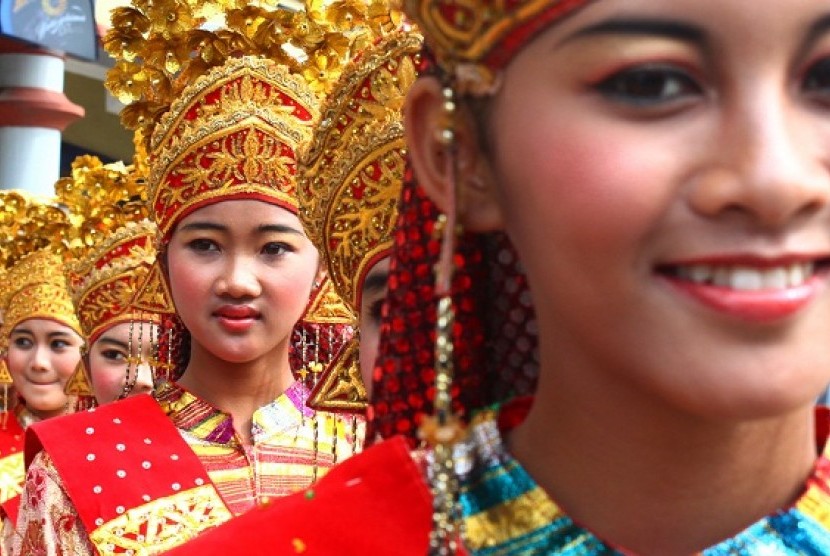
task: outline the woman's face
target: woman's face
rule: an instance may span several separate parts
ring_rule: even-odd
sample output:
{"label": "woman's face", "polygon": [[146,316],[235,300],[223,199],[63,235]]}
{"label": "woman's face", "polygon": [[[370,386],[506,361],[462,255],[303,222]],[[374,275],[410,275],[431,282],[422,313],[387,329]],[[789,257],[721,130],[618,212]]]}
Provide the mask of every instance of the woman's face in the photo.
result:
{"label": "woman's face", "polygon": [[80,359],[80,349],[82,342],[80,336],[67,326],[48,319],[28,319],[17,325],[10,333],[7,363],[16,391],[25,401],[27,408],[42,417],[47,417],[63,413],[67,407],[68,399],[64,391],[64,386],[73,373]]}
{"label": "woman's face", "polygon": [[157,336],[157,326],[149,322],[124,322],[111,327],[103,332],[90,347],[88,359],[93,391],[99,404],[111,402],[125,396],[125,385],[132,385],[127,392],[127,396],[151,392],[153,388],[153,378],[151,365],[154,355],[155,340]]}
{"label": "woman's face", "polygon": [[180,221],[172,236],[167,256],[171,292],[179,315],[191,334],[193,342],[220,360],[237,363],[250,362],[270,353],[288,349],[292,329],[304,312],[318,269],[318,253],[306,236],[296,215],[275,205],[253,200],[233,200],[210,205],[195,211]]}
{"label": "woman's face", "polygon": [[830,297],[827,273],[830,248],[830,13],[827,3],[805,0],[599,0],[552,27],[522,50],[506,69],[502,88],[493,100],[488,125],[493,154],[492,165],[506,227],[527,268],[540,323],[544,367],[551,369],[552,388],[631,392],[701,416],[746,418],[777,414],[811,402],[830,379]]}

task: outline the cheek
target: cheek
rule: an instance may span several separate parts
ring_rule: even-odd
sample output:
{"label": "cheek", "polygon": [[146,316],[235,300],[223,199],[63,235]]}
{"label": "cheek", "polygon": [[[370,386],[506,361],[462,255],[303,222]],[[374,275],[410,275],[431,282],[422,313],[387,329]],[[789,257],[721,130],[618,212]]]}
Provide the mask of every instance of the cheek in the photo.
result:
{"label": "cheek", "polygon": [[179,257],[170,257],[171,260],[168,267],[168,276],[171,293],[176,310],[180,313],[187,310],[191,305],[207,298],[206,290],[207,286],[204,271],[194,264],[184,264]]}
{"label": "cheek", "polygon": [[582,257],[593,254],[597,259],[631,254],[624,250],[646,235],[658,225],[673,198],[672,177],[677,168],[677,155],[670,156],[665,145],[657,145],[653,136],[639,128],[589,116],[564,106],[541,113],[531,108],[539,105],[526,99],[519,105],[502,105],[497,165],[507,229],[527,261],[529,249],[538,254],[534,258],[549,258],[569,251]]}
{"label": "cheek", "polygon": [[8,351],[7,362],[8,369],[14,381],[23,374],[28,361],[28,353],[10,346]]}
{"label": "cheek", "polygon": [[76,350],[75,352],[69,352],[57,354],[53,357],[53,364],[60,380],[65,383],[72,375],[76,369],[80,359],[80,351]]}

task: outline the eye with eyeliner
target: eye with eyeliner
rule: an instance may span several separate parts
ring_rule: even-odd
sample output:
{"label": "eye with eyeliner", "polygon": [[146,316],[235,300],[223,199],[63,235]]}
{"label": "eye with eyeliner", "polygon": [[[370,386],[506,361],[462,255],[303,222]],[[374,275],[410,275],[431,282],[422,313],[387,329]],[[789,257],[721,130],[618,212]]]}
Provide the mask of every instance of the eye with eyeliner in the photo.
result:
{"label": "eye with eyeliner", "polygon": [[651,62],[628,66],[591,84],[592,89],[611,102],[635,109],[668,109],[682,105],[687,101],[701,97],[704,93],[703,88],[687,69],[672,64]]}

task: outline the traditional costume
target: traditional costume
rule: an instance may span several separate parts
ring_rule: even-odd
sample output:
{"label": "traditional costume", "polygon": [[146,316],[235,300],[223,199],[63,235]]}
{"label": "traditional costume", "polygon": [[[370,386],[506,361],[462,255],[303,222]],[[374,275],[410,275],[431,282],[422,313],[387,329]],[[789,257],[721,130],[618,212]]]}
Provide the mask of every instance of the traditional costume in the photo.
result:
{"label": "traditional costume", "polygon": [[0,363],[0,382],[3,388],[2,443],[0,447],[2,472],[0,494],[4,515],[14,521],[25,477],[23,457],[23,432],[29,425],[38,420],[26,407],[25,401],[14,394],[12,379],[5,362],[10,333],[19,324],[31,318],[42,318],[56,321],[80,333],[80,328],[65,282],[65,269],[61,256],[64,235],[69,225],[66,212],[51,200],[33,198],[25,193],[11,190],[2,192],[3,213],[0,227],[3,231],[0,250],[6,270],[0,285],[0,311],[2,318],[0,329],[0,350],[4,356]]}
{"label": "traditional costume", "polygon": [[[238,544],[238,532],[270,523],[269,552],[250,545],[246,554],[291,553],[310,555],[461,553],[481,555],[558,554],[570,555],[623,554],[625,549],[609,544],[572,520],[538,485],[506,448],[503,436],[525,418],[537,371],[536,332],[529,290],[516,254],[503,234],[457,234],[453,210],[443,217],[409,176],[402,195],[391,266],[386,316],[373,396],[376,431],[389,438],[346,462],[312,489],[248,514],[182,547],[176,554],[220,554]],[[532,0],[508,3],[413,0],[406,6],[433,51],[444,89],[446,126],[441,135],[452,151],[455,95],[486,96],[497,89],[501,70],[524,45],[551,24],[588,4],[590,0]],[[827,411],[817,411],[817,447],[820,454],[796,501],[706,550],[703,555],[827,554],[830,550],[830,468]],[[325,528],[304,526],[303,516],[331,515],[335,507],[358,507],[362,511],[339,516],[335,525]],[[381,491],[380,479],[391,472],[402,493]],[[431,446],[425,452],[405,450],[421,438]]]}
{"label": "traditional costume", "polygon": [[[237,199],[254,199],[297,213],[295,170],[297,148],[309,139],[318,115],[317,90],[323,91],[345,57],[374,35],[373,27],[389,24],[387,10],[374,10],[372,18],[351,5],[340,11],[271,11],[243,4],[173,2],[122,7],[113,13],[113,28],[105,43],[118,61],[107,83],[116,95],[131,105],[122,113],[125,122],[144,136],[149,157],[148,205],[158,228],[160,250],[165,248],[179,222],[193,211],[210,204]],[[79,554],[158,553],[168,549],[237,514],[313,484],[335,464],[361,450],[364,433],[363,414],[316,411],[306,406],[312,380],[329,357],[307,341],[307,358],[296,383],[253,415],[252,447],[241,444],[229,415],[171,381],[160,386],[154,397],[137,396],[84,413],[59,435],[38,436],[39,445],[50,444],[53,459],[69,439],[87,439],[86,448],[64,457],[68,474],[44,467],[30,475],[33,495],[49,501],[51,514],[45,524],[31,521],[18,551]],[[315,295],[303,320],[315,325],[311,337],[338,347],[342,342],[339,325],[349,314],[330,290]],[[159,353],[161,369],[175,380],[185,368],[189,335],[175,314],[163,320]],[[167,284],[157,263],[142,290],[167,295]],[[210,21],[211,32],[199,27],[218,14],[223,22]]]}

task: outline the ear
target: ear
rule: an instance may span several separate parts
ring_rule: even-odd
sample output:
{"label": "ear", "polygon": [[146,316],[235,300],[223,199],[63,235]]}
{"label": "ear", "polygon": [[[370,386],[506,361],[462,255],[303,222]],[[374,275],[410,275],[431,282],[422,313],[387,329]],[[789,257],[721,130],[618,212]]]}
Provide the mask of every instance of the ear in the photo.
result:
{"label": "ear", "polygon": [[475,232],[484,232],[502,229],[503,217],[490,165],[479,149],[478,130],[472,115],[466,107],[456,106],[454,140],[453,145],[447,145],[442,141],[441,134],[445,119],[444,101],[441,83],[434,77],[422,77],[415,82],[408,92],[404,115],[407,144],[412,165],[419,184],[442,211],[446,212],[450,209],[453,184],[452,159],[454,155],[457,185],[456,209],[460,223],[468,230]]}

